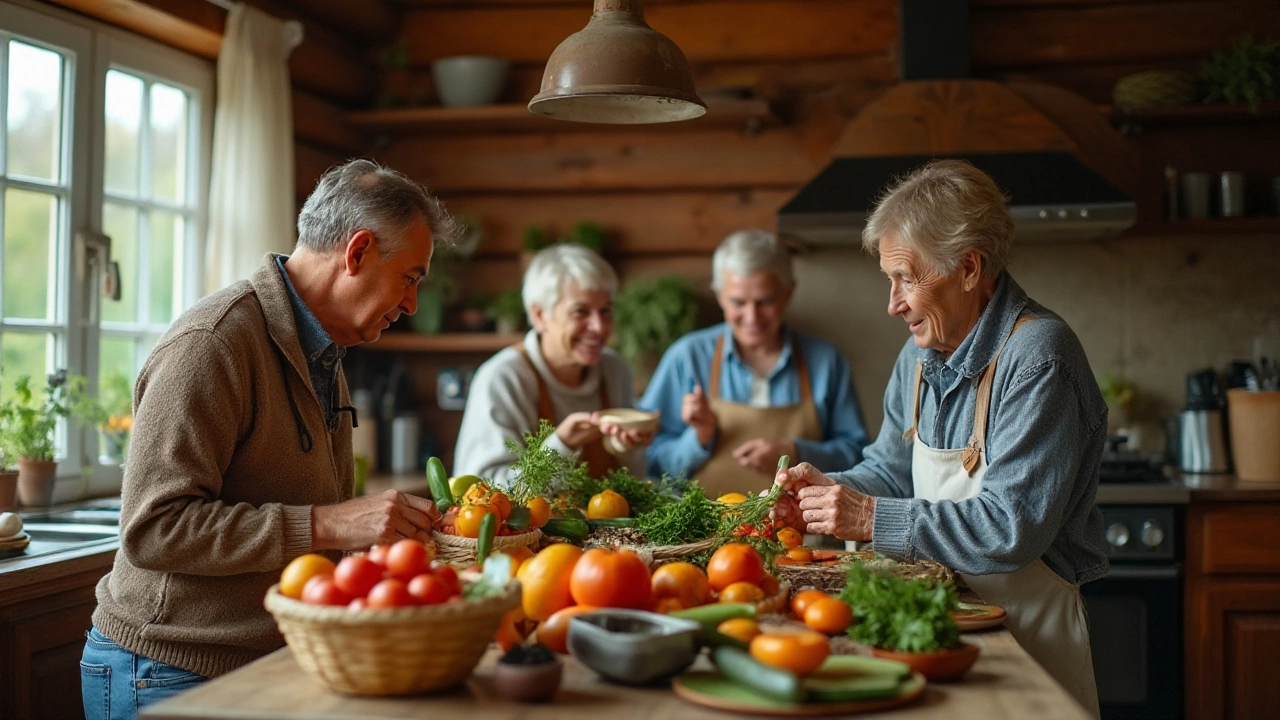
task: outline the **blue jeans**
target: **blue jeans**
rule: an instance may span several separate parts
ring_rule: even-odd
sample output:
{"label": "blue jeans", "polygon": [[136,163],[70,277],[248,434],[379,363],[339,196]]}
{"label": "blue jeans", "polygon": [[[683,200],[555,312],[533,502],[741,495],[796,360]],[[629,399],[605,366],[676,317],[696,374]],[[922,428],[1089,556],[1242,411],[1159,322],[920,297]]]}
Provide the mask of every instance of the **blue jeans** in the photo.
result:
{"label": "blue jeans", "polygon": [[134,653],[121,647],[100,633],[95,626],[86,635],[86,642],[81,661],[82,695],[86,720],[133,720],[141,707],[157,702],[205,682],[208,678]]}

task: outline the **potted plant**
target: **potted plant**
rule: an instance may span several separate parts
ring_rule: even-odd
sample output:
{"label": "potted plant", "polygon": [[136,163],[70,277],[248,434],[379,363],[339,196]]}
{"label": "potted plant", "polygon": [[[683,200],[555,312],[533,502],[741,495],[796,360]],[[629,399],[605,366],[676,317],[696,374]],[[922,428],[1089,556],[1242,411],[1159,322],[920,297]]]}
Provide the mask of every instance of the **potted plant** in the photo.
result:
{"label": "potted plant", "polygon": [[132,390],[129,378],[118,370],[113,370],[102,379],[98,399],[80,395],[71,408],[71,413],[99,430],[99,463],[106,465],[119,464],[123,462],[132,425]]}
{"label": "potted plant", "polygon": [[18,499],[24,506],[44,506],[51,503],[57,464],[55,460],[55,431],[60,420],[71,415],[73,407],[83,404],[86,379],[80,376],[69,376],[64,369],[49,376],[41,398],[37,397],[30,385],[30,376],[22,376],[16,381],[10,407],[0,423],[0,446],[5,456],[15,458],[18,469]]}
{"label": "potted plant", "polygon": [[907,579],[889,573],[869,570],[863,563],[853,563],[850,568],[848,583],[839,598],[853,610],[854,622],[847,632],[852,640],[870,645],[874,655],[904,662],[930,680],[956,679],[972,666],[978,656],[979,646],[961,642],[958,629],[951,615],[958,607],[957,591],[952,583]]}
{"label": "potted plant", "polygon": [[574,224],[567,235],[560,241],[578,244],[599,253],[603,253],[608,244],[610,237],[603,227],[593,221],[585,220]]}
{"label": "potted plant", "polygon": [[1261,103],[1277,99],[1280,95],[1280,41],[1259,42],[1247,36],[1237,39],[1229,48],[1213,53],[1201,66],[1199,78],[1204,103],[1237,103],[1249,105],[1252,111],[1257,112]]}
{"label": "potted plant", "polygon": [[522,274],[526,271],[534,255],[541,250],[555,243],[544,227],[534,224],[525,226],[522,232],[522,249],[520,257],[520,266]]}
{"label": "potted plant", "polygon": [[[8,455],[4,446],[0,442],[0,511],[4,511],[16,506],[16,495],[18,472],[10,469],[12,458]],[[0,431],[6,426],[13,414],[13,406],[11,401],[5,399],[0,405]]]}
{"label": "potted plant", "polygon": [[487,315],[494,321],[496,326],[495,331],[499,334],[514,334],[519,332],[525,319],[526,315],[520,287],[508,289],[495,296],[486,309]]}
{"label": "potted plant", "polygon": [[631,366],[636,376],[637,389],[643,387],[654,370],[663,351],[681,337],[695,328],[697,316],[696,298],[687,281],[681,276],[669,275],[650,279],[633,281],[625,285],[618,293],[613,305],[614,323],[613,346]]}
{"label": "potted plant", "polygon": [[473,293],[463,303],[458,317],[463,330],[469,332],[485,332],[489,327],[489,317],[486,309],[491,303],[489,295],[484,293]]}
{"label": "potted plant", "polygon": [[442,250],[433,258],[431,271],[420,283],[418,289],[418,310],[411,318],[410,323],[415,331],[424,334],[437,334],[443,330],[445,309],[455,301],[457,295],[456,264],[459,259],[456,254]]}

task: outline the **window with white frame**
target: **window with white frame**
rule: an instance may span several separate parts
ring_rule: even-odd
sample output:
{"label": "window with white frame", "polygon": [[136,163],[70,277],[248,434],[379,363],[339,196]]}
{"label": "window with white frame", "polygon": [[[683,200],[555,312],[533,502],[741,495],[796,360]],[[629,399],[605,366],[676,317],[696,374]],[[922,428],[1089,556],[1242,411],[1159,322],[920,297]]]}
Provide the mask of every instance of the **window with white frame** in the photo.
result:
{"label": "window with white frame", "polygon": [[[26,0],[0,1],[0,300],[0,359],[5,391],[22,375],[31,375],[33,386],[42,386],[45,374],[62,367],[91,378],[91,387],[104,401],[123,390],[127,395],[147,353],[173,319],[195,300],[207,183],[213,76],[213,64],[94,21]],[[119,458],[91,428],[60,437],[60,474],[76,474],[99,458],[95,476],[118,479]],[[98,239],[110,238],[110,265]]]}

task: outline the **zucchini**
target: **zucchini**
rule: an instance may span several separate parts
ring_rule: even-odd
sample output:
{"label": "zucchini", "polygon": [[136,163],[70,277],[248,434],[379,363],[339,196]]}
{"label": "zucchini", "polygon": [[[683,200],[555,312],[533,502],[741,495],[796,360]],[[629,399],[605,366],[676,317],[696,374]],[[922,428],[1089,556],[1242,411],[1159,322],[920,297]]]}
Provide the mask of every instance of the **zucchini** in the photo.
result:
{"label": "zucchini", "polygon": [[599,518],[586,520],[587,525],[590,529],[605,528],[631,528],[638,527],[638,522],[637,518],[626,517],[622,518]]}
{"label": "zucchini", "polygon": [[513,507],[506,521],[507,527],[513,530],[522,531],[527,531],[530,525],[531,517],[528,507],[524,506]]}
{"label": "zucchini", "polygon": [[741,617],[754,618],[756,614],[756,609],[754,605],[746,603],[712,603],[696,607],[672,612],[671,616],[695,621],[700,623],[706,628],[714,630],[722,623],[727,620]]}
{"label": "zucchini", "polygon": [[588,524],[582,520],[556,518],[549,520],[540,528],[543,534],[561,538],[573,542],[580,543],[586,540],[589,534]]}
{"label": "zucchini", "polygon": [[902,679],[891,675],[869,675],[860,677],[822,679],[824,678],[807,678],[803,683],[809,700],[823,702],[844,702],[893,696],[900,691]]}
{"label": "zucchini", "polygon": [[433,501],[440,513],[444,513],[455,503],[449,487],[447,475],[443,465],[439,458],[432,456],[426,464],[426,476]]}
{"label": "zucchini", "polygon": [[482,520],[478,537],[477,546],[477,563],[482,565],[492,550],[498,524],[498,517],[495,513],[487,512]]}
{"label": "zucchini", "polygon": [[820,675],[825,671],[855,674],[862,676],[888,676],[900,679],[905,679],[910,677],[912,673],[911,668],[903,662],[881,658],[855,655],[831,655],[817,673]]}
{"label": "zucchini", "polygon": [[736,647],[721,646],[712,649],[712,659],[720,673],[725,677],[742,686],[773,699],[783,702],[796,704],[804,702],[807,696],[807,691],[799,676],[789,671],[769,666],[752,658],[748,652]]}

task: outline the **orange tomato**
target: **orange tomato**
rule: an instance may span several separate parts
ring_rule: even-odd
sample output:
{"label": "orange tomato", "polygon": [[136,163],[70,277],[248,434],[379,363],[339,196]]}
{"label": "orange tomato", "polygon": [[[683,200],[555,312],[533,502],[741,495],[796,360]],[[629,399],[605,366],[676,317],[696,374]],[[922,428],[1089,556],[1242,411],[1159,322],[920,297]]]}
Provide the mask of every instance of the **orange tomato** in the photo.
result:
{"label": "orange tomato", "polygon": [[455,520],[454,525],[459,536],[471,538],[477,538],[479,534],[481,523],[488,510],[486,506],[476,505],[467,505],[460,510]]}
{"label": "orange tomato", "polygon": [[787,557],[799,563],[809,563],[813,561],[814,555],[813,550],[807,547],[802,546],[789,548],[786,553]]}
{"label": "orange tomato", "polygon": [[833,635],[844,632],[853,622],[853,615],[850,606],[836,598],[820,598],[809,604],[803,615],[803,620],[810,629],[829,635]]}
{"label": "orange tomato", "polygon": [[833,599],[824,592],[814,589],[808,589],[797,593],[791,598],[790,606],[793,613],[797,618],[803,619],[805,612],[810,604],[818,600],[827,599]]}
{"label": "orange tomato", "polygon": [[735,493],[729,493],[719,496],[716,500],[716,502],[728,505],[736,505],[745,501],[747,498],[744,494],[733,492]]}
{"label": "orange tomato", "polygon": [[534,556],[533,551],[527,546],[520,546],[520,547],[499,551],[512,557],[511,570],[511,577],[518,577],[518,570],[522,565]]}
{"label": "orange tomato", "polygon": [[644,561],[635,553],[629,550],[614,551],[597,547],[584,553],[573,569],[570,580],[571,594],[577,604],[606,607],[645,609],[651,604],[652,599],[650,571]]}
{"label": "orange tomato", "polygon": [[597,609],[591,606],[577,605],[559,610],[538,626],[536,633],[536,638],[538,642],[559,653],[568,653],[567,638],[569,624],[569,620],[572,616]]}
{"label": "orange tomato", "polygon": [[386,551],[386,561],[384,565],[390,575],[402,581],[407,582],[421,574],[428,572],[430,563],[434,558],[434,546],[430,549],[423,543],[415,539],[407,538],[397,542]]}
{"label": "orange tomato", "polygon": [[517,576],[522,585],[522,605],[527,618],[538,621],[544,621],[557,611],[575,604],[571,593],[570,584],[572,571],[583,555],[582,549],[566,543],[559,543],[547,547],[521,565]]}
{"label": "orange tomato", "polygon": [[677,611],[687,609],[680,599],[673,597],[665,597],[656,600],[653,611],[657,613],[666,614]]}
{"label": "orange tomato", "polygon": [[630,508],[626,498],[609,488],[589,498],[586,515],[587,519],[620,518],[629,516]]}
{"label": "orange tomato", "polygon": [[795,548],[801,546],[803,542],[803,537],[801,533],[795,529],[790,527],[783,527],[777,531],[777,538],[787,549]]}
{"label": "orange tomato", "polygon": [[790,671],[801,676],[808,675],[821,666],[830,653],[829,641],[826,636],[812,631],[804,631],[797,633],[763,633],[751,639],[749,647],[750,655],[764,664]]}
{"label": "orange tomato", "polygon": [[689,563],[677,562],[663,565],[654,571],[651,580],[651,589],[654,599],[678,599],[685,609],[709,603],[711,599],[711,591],[708,579],[701,569]]}
{"label": "orange tomato", "polygon": [[550,504],[544,498],[536,497],[525,503],[530,513],[530,529],[537,529],[544,525],[550,517],[551,511]]}
{"label": "orange tomato", "polygon": [[728,543],[716,550],[707,564],[707,574],[712,588],[718,591],[722,591],[731,584],[738,582],[759,583],[765,575],[764,563],[758,552],[747,543]]}
{"label": "orange tomato", "polygon": [[748,618],[734,618],[724,621],[718,625],[717,630],[724,635],[738,639],[745,643],[750,643],[753,638],[761,633],[758,625],[754,619]]}
{"label": "orange tomato", "polygon": [[301,599],[304,587],[310,578],[319,575],[333,575],[336,565],[326,557],[311,552],[295,558],[286,566],[281,575],[279,585],[279,592],[283,595],[295,599]]}
{"label": "orange tomato", "polygon": [[504,653],[524,641],[525,637],[520,631],[520,627],[525,618],[522,608],[516,607],[504,614],[494,639]]}
{"label": "orange tomato", "polygon": [[719,603],[754,603],[766,597],[763,591],[759,586],[748,582],[740,581],[731,584],[722,590],[719,597]]}
{"label": "orange tomato", "polygon": [[511,512],[512,508],[512,504],[508,496],[504,493],[500,491],[495,491],[488,497],[487,505],[491,511],[498,515],[499,524],[505,523]]}

